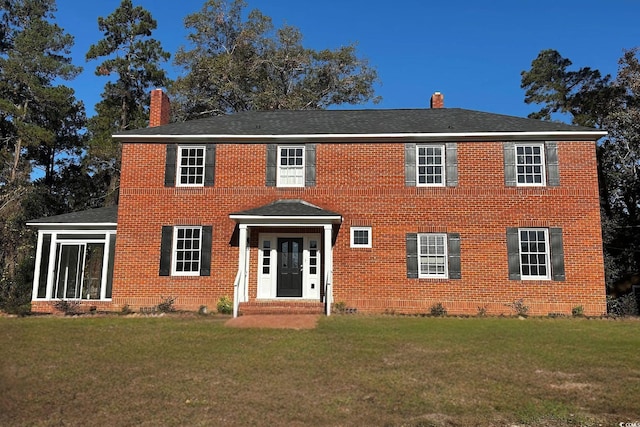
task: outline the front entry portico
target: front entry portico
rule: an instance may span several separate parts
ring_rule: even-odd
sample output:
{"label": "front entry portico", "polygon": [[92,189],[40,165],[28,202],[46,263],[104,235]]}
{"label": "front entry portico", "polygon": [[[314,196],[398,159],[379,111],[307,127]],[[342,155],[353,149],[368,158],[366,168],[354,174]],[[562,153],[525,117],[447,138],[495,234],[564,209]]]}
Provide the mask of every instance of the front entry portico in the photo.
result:
{"label": "front entry portico", "polygon": [[[230,218],[237,222],[239,231],[239,256],[238,271],[234,285],[234,316],[237,316],[238,303],[249,301],[249,282],[253,276],[257,287],[256,300],[295,300],[320,301],[324,299],[328,315],[330,311],[331,297],[334,226],[340,226],[342,219],[340,215],[297,199],[295,200],[279,200],[266,206],[231,214]],[[252,231],[258,233],[258,267],[255,276],[249,269],[249,242]]]}

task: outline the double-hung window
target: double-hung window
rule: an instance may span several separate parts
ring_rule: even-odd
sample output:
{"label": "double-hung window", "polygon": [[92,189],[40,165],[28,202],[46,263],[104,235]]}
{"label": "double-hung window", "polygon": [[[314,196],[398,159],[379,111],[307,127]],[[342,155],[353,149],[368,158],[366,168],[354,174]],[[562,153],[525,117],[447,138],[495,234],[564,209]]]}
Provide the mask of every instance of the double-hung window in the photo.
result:
{"label": "double-hung window", "polygon": [[543,144],[515,144],[516,156],[516,180],[518,186],[544,186],[546,181],[545,178],[545,169],[544,148]]}
{"label": "double-hung window", "polygon": [[447,238],[446,234],[427,233],[429,234],[418,234],[419,277],[424,278],[445,278],[448,276],[447,261]]}
{"label": "double-hung window", "polygon": [[509,276],[511,280],[551,280],[560,281],[565,280],[562,232],[561,228],[530,228],[507,228],[507,241]]}
{"label": "double-hung window", "polygon": [[210,272],[212,237],[212,226],[201,226],[181,225],[179,226],[163,226],[160,254],[160,268],[159,272],[160,276],[209,276]]}
{"label": "double-hung window", "polygon": [[205,155],[205,146],[180,146],[178,149],[178,157],[177,180],[178,186],[204,186]]}
{"label": "double-hung window", "polygon": [[407,259],[407,278],[442,279],[461,279],[460,252],[460,235],[457,233],[407,233],[406,237]]}
{"label": "double-hung window", "polygon": [[271,187],[308,187],[316,185],[316,144],[310,143],[303,144],[289,144],[285,145],[269,144],[266,145],[266,186]]}
{"label": "double-hung window", "polygon": [[164,183],[165,187],[208,187],[214,185],[216,144],[196,145],[186,144],[182,145],[172,144],[167,144],[166,149],[166,159]]}
{"label": "double-hung window", "polygon": [[172,275],[198,275],[200,270],[202,240],[202,227],[191,227],[182,226],[174,228],[172,263]]}
{"label": "double-hung window", "polygon": [[532,141],[528,142],[504,142],[504,162],[505,184],[508,186],[529,187],[560,186],[560,180],[556,142],[541,142]]}
{"label": "double-hung window", "polygon": [[427,143],[423,144],[409,143],[405,143],[405,185],[408,187],[441,187],[445,186],[454,187],[458,185],[457,143]]}
{"label": "double-hung window", "polygon": [[431,144],[429,145],[416,145],[416,152],[417,165],[416,170],[417,174],[416,181],[418,186],[445,186],[445,149],[444,145],[437,145]]}
{"label": "double-hung window", "polygon": [[304,146],[278,146],[278,158],[277,185],[280,187],[304,187],[305,183],[305,165]]}

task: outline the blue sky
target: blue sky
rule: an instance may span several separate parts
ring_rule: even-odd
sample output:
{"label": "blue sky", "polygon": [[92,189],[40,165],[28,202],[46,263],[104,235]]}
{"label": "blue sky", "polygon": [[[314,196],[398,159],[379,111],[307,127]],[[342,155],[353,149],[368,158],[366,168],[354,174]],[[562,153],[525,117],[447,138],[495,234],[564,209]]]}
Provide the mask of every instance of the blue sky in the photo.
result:
{"label": "blue sky", "polygon": [[[640,0],[450,0],[446,1],[412,0],[381,1],[377,0],[248,0],[248,9],[258,9],[272,18],[275,25],[289,24],[298,27],[304,36],[303,45],[316,49],[333,48],[356,42],[358,55],[365,58],[377,69],[381,83],[376,89],[383,101],[377,105],[367,104],[361,108],[428,108],[431,94],[437,90],[445,94],[445,106],[524,116],[537,108],[524,104],[524,92],[520,87],[520,73],[528,68],[541,49],[556,49],[577,67],[588,66],[613,75],[617,72],[617,62],[624,50],[640,45]],[[72,56],[75,63],[84,67],[83,74],[67,84],[76,89],[76,96],[84,102],[89,116],[94,114],[93,107],[99,100],[106,78],[93,76],[98,60],[86,63],[84,59],[89,46],[103,37],[97,27],[97,17],[110,15],[121,0],[58,0],[57,23],[76,38]],[[187,43],[183,20],[185,16],[200,10],[205,0],[134,0],[133,4],[145,7],[159,23],[154,35],[171,54]],[[173,78],[179,71],[170,63],[166,66]]]}

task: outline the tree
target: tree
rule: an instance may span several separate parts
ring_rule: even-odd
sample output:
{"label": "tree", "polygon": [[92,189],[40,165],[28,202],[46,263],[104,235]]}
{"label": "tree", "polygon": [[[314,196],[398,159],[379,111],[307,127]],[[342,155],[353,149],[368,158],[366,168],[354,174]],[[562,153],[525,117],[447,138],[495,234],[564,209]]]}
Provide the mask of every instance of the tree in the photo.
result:
{"label": "tree", "polygon": [[[25,222],[43,213],[56,214],[65,211],[65,207],[51,202],[54,176],[61,161],[60,152],[72,153],[82,148],[77,132],[84,124],[84,106],[75,99],[73,90],[63,85],[58,84],[59,80],[71,80],[81,69],[72,65],[69,50],[73,43],[73,37],[63,31],[54,21],[55,0],[4,0],[0,4],[0,133],[0,306],[7,309],[7,301],[14,305],[29,301],[31,285],[27,275],[20,273],[28,270],[33,257],[35,232],[25,226]],[[33,166],[43,168],[46,178],[34,183],[30,182]]]}
{"label": "tree", "polygon": [[583,67],[576,71],[567,70],[573,64],[569,59],[562,57],[556,50],[542,50],[532,62],[530,70],[521,72],[521,88],[526,89],[525,98],[525,103],[544,104],[540,111],[529,114],[530,118],[546,120],[551,120],[554,113],[564,113],[570,115],[573,124],[592,127],[601,127],[606,116],[614,106],[618,93],[617,87],[612,85],[610,75],[602,76],[600,72],[587,67]]}
{"label": "tree", "polygon": [[102,58],[107,58],[96,67],[95,74],[101,76],[117,75],[117,80],[106,83],[101,101],[96,105],[96,115],[90,119],[88,127],[90,135],[89,165],[98,176],[106,176],[108,183],[108,191],[107,204],[116,204],[120,173],[121,149],[120,143],[112,139],[111,135],[116,132],[146,126],[148,118],[149,92],[152,87],[166,87],[169,82],[165,71],[160,68],[160,63],[169,60],[170,54],[164,51],[158,41],[151,38],[152,31],[156,29],[157,23],[148,11],[139,6],[134,7],[131,0],[122,0],[121,4],[106,18],[98,17],[98,29],[104,33],[104,38],[90,47],[86,55],[87,61]]}
{"label": "tree", "polygon": [[526,89],[525,102],[543,104],[542,109],[529,117],[551,120],[553,113],[564,113],[570,116],[572,123],[606,129],[610,134],[597,145],[606,278],[609,288],[626,276],[640,273],[640,64],[637,57],[638,49],[633,49],[625,52],[619,62],[620,66],[616,79],[612,81],[609,75],[602,77],[599,71],[587,67],[574,71],[568,70],[572,62],[553,50],[542,51],[532,63],[531,70],[522,72],[522,88]]}
{"label": "tree", "polygon": [[366,61],[356,56],[356,48],[353,44],[333,50],[326,49],[319,51],[302,47],[302,33],[296,28],[288,25],[274,31],[272,20],[257,10],[250,11],[247,18],[243,21],[243,10],[247,4],[242,0],[207,0],[201,11],[185,17],[185,26],[192,31],[188,37],[190,44],[189,49],[180,48],[175,57],[175,64],[185,69],[185,75],[177,79],[171,90],[176,114],[181,119],[210,116],[248,110],[303,109],[323,109],[333,105],[356,104],[379,99],[374,96],[374,85],[377,81],[377,73]]}

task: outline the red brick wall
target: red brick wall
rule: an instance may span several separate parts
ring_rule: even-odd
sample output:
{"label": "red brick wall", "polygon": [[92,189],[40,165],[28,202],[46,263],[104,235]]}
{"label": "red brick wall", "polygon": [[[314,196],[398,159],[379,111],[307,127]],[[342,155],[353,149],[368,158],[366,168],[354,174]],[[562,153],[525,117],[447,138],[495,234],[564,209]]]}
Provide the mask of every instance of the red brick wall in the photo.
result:
{"label": "red brick wall", "polygon": [[[299,198],[344,216],[334,247],[334,299],[364,312],[388,312],[427,313],[433,304],[440,302],[452,313],[476,314],[478,307],[485,307],[490,314],[511,313],[506,304],[522,298],[532,314],[569,313],[574,306],[583,305],[586,314],[597,315],[605,312],[605,292],[594,142],[558,142],[561,187],[529,188],[504,187],[502,143],[466,142],[458,144],[459,186],[452,188],[414,188],[404,186],[404,143],[348,144],[317,144],[317,186],[303,189],[281,189],[265,186],[266,149],[264,144],[222,144],[217,146],[214,188],[164,188],[165,145],[161,144],[124,144],[113,295],[113,310],[129,303],[132,308],[156,305],[162,297],[176,296],[178,308],[196,309],[203,304],[214,310],[219,296],[233,296],[233,282],[237,271],[238,251],[232,239],[235,222],[229,219],[229,213],[257,207],[281,198]],[[520,226],[561,227],[563,231],[566,281],[511,281],[508,277],[506,241],[506,228]],[[161,226],[186,224],[213,225],[211,277],[162,277],[158,276]],[[405,233],[430,231],[460,233],[462,280],[406,279]],[[351,224],[372,226],[373,246],[370,250],[349,248],[349,228]],[[250,295],[255,295],[257,264],[257,235],[254,231],[250,259]]]}

